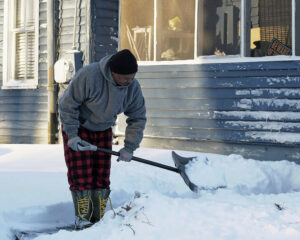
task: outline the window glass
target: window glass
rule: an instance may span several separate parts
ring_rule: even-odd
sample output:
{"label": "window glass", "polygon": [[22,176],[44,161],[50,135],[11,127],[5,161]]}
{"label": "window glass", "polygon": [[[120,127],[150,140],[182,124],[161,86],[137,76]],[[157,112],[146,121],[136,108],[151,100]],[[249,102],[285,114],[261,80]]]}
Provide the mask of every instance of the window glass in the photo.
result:
{"label": "window glass", "polygon": [[14,79],[19,80],[33,79],[34,78],[34,74],[35,52],[35,36],[33,32],[28,32],[24,33],[16,33],[16,49],[15,70]]}
{"label": "window glass", "polygon": [[157,2],[157,60],[175,60],[190,59],[194,59],[194,42],[195,20],[195,0],[161,0]]}
{"label": "window glass", "polygon": [[291,0],[251,0],[251,32],[250,34],[251,38],[250,40],[251,56],[256,57],[264,56],[283,55],[292,55],[292,12]]}
{"label": "window glass", "polygon": [[12,32],[13,32],[15,41],[16,47],[15,46],[16,51],[15,68],[14,79],[19,80],[33,79],[34,77],[35,47],[34,21],[33,0],[16,0],[16,22],[15,27]]}
{"label": "window glass", "polygon": [[198,28],[197,35],[198,41],[197,48],[198,56],[212,55],[221,56],[232,55],[236,55],[240,54],[240,12],[241,0],[217,0],[213,1],[209,0],[199,0],[198,15]]}
{"label": "window glass", "polygon": [[[140,61],[188,60],[203,56],[210,56],[217,57],[234,55],[241,56],[241,47],[243,47],[243,56],[251,56],[255,57],[281,55],[292,55],[292,48],[293,32],[295,36],[295,55],[300,56],[300,30],[296,28],[300,20],[300,5],[295,4],[295,26],[293,31],[292,20],[292,0],[244,0],[245,6],[243,18],[245,22],[241,21],[241,11],[242,0],[155,0],[121,0],[120,36],[120,49],[129,48]],[[195,9],[197,3],[199,9]],[[240,28],[245,25],[245,29]],[[242,44],[241,39],[245,39]]]}
{"label": "window glass", "polygon": [[120,49],[130,49],[132,53],[136,56],[137,60],[142,61],[149,61],[153,60],[154,56],[153,46],[154,20],[154,0],[125,0],[121,1],[120,32]]}
{"label": "window glass", "polygon": [[3,36],[3,43],[4,47],[3,52],[3,58],[7,60],[3,64],[3,82],[2,89],[24,89],[28,88],[33,89],[37,87],[38,83],[38,36],[39,28],[35,26],[38,25],[38,20],[39,5],[37,0],[4,0],[4,20],[5,30]]}
{"label": "window glass", "polygon": [[33,0],[16,0],[16,9],[15,7],[16,15],[16,19],[15,28],[20,28],[25,27],[34,26],[34,17],[35,19],[33,8],[32,6],[34,5]]}

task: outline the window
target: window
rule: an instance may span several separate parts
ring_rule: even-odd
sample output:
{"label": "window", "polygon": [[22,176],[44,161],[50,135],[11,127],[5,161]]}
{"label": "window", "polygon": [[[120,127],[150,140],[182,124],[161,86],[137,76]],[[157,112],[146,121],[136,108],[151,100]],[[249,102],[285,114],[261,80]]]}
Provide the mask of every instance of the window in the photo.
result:
{"label": "window", "polygon": [[157,1],[157,28],[157,32],[156,36],[157,41],[156,48],[156,60],[177,60],[192,59],[194,55],[194,43],[195,21],[195,1],[185,1],[184,5],[182,0],[170,0],[168,1]]}
{"label": "window", "polygon": [[200,0],[198,4],[197,23],[198,21],[197,36],[197,49],[198,47],[197,56],[216,55],[214,56],[236,55],[240,54],[240,14],[241,2],[240,0],[230,1],[222,1]]}
{"label": "window", "polygon": [[[120,36],[120,43],[123,49],[127,48],[131,50],[139,61],[150,61],[154,59],[154,48],[153,50],[154,41],[153,37],[154,33],[154,0],[131,0],[127,1],[121,1],[122,17],[120,23],[120,32],[122,33]],[[126,21],[122,21],[123,18]]]}
{"label": "window", "polygon": [[251,56],[254,56],[258,57],[262,56],[283,55],[292,55],[292,2],[289,0],[284,1],[280,0],[258,0],[252,1],[251,12]]}
{"label": "window", "polygon": [[258,57],[282,55],[289,56],[299,56],[300,49],[299,44],[300,40],[299,31],[295,25],[299,23],[300,7],[296,5],[296,0],[213,0],[121,0],[120,31],[120,49],[129,48],[135,55],[139,61],[194,60],[203,58],[224,59],[231,57]]}
{"label": "window", "polygon": [[2,88],[7,89],[30,88],[36,88],[38,83],[38,14],[39,10],[38,8],[39,4],[37,0],[5,0],[4,19],[4,47],[3,70],[3,84]]}

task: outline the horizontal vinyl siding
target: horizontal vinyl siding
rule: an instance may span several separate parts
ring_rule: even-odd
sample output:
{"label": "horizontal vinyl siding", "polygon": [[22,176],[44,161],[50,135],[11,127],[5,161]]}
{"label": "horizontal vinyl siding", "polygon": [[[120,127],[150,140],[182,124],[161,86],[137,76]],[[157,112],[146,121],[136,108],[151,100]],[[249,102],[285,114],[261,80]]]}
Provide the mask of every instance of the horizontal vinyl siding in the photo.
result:
{"label": "horizontal vinyl siding", "polygon": [[115,53],[118,49],[118,18],[119,14],[118,12],[119,4],[119,0],[92,0],[91,8],[92,20],[92,30],[91,53],[93,62],[98,61],[103,57],[107,55]]}
{"label": "horizontal vinyl siding", "polygon": [[[75,8],[75,2],[77,1],[71,0],[57,0],[57,4],[56,8],[58,13],[57,14],[58,22],[56,28],[57,35],[58,41],[57,49],[58,57],[61,58],[65,57],[72,49],[73,45],[73,39]],[[87,8],[86,10],[88,0],[78,1],[77,17],[76,19],[75,44],[76,50],[82,51],[85,55],[88,47],[87,32],[87,17]]]}
{"label": "horizontal vinyl siding", "polygon": [[[179,149],[210,151],[218,153],[238,153],[250,157],[274,160],[281,157],[290,160],[298,160],[300,147],[300,63],[295,61],[287,62],[269,62],[222,64],[147,66],[139,66],[139,72],[137,78],[141,84],[147,107],[147,122],[144,141],[148,146],[158,146]],[[119,134],[124,135],[125,125],[122,117],[118,122]],[[277,155],[284,147],[286,148],[286,153]],[[257,150],[261,149],[260,153],[253,151],[255,145]],[[211,146],[207,147],[208,142]]]}
{"label": "horizontal vinyl siding", "polygon": [[[39,3],[40,10],[39,17],[39,23],[40,27],[39,34],[39,73],[38,88],[34,90],[19,89],[19,90],[0,90],[0,143],[48,143],[48,122],[47,118],[48,114],[48,110],[47,71],[47,0],[40,0]],[[2,84],[2,64],[4,60],[1,47],[0,52],[1,60],[0,62],[1,66],[1,86]],[[1,14],[0,21],[0,29],[3,29],[3,14]],[[0,1],[0,11],[3,12],[3,1]],[[2,30],[0,35],[1,39],[1,46],[3,43]]]}

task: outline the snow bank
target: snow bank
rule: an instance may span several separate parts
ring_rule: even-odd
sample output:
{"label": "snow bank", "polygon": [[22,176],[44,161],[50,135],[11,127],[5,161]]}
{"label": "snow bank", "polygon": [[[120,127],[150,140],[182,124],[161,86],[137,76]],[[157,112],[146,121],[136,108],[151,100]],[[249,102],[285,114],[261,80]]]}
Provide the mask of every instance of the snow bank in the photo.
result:
{"label": "snow bank", "polygon": [[276,194],[296,191],[300,191],[300,166],[294,163],[285,161],[271,162],[251,160],[252,159],[245,159],[238,155],[234,155],[219,157],[208,157],[205,155],[199,155],[190,162],[186,167],[186,171],[191,181],[198,186],[210,188],[220,186],[225,186],[235,192],[241,194]]}

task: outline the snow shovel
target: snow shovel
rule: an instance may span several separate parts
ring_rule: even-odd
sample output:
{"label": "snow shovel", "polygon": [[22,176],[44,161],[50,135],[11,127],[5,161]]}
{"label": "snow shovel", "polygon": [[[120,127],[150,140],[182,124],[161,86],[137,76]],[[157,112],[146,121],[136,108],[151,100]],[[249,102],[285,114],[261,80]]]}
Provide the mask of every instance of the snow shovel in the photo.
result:
{"label": "snow shovel", "polygon": [[[191,158],[185,158],[180,156],[173,151],[172,152],[172,157],[176,167],[177,168],[166,165],[155,162],[141,158],[133,156],[132,160],[142,163],[154,166],[171,171],[175,172],[180,174],[186,184],[193,192],[197,192],[198,188],[196,185],[191,182],[187,175],[185,171],[185,165],[194,158],[190,157]],[[121,154],[117,152],[103,148],[97,147],[97,150],[100,151],[113,155],[118,156]]]}

